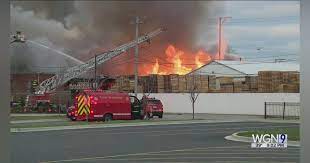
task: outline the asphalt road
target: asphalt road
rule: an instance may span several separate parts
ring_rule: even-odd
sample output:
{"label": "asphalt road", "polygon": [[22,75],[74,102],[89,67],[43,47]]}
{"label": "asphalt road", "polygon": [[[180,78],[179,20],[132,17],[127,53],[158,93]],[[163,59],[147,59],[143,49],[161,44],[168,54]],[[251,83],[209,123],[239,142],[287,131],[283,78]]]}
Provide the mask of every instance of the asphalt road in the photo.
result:
{"label": "asphalt road", "polygon": [[39,162],[50,163],[54,162],[95,163],[109,162],[113,163],[134,162],[200,162],[279,162],[283,163],[288,162],[299,162],[299,147],[289,147],[286,149],[251,149],[249,143],[235,142],[223,139],[224,137],[240,130],[250,130],[264,128],[298,127],[298,124],[251,122],[240,122],[238,123],[219,123],[197,124],[169,125],[127,127],[94,129],[72,130],[39,132],[19,133],[12,133],[11,144],[11,161],[14,163],[34,163]]}

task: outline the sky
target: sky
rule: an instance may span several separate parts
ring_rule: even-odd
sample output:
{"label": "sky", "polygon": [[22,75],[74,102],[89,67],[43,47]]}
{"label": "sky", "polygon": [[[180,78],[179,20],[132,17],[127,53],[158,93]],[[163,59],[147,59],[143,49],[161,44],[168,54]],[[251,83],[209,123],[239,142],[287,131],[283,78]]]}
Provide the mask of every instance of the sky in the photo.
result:
{"label": "sky", "polygon": [[[231,16],[232,18],[224,23],[224,32],[233,50],[237,53],[245,58],[251,59],[270,60],[275,56],[282,58],[294,59],[298,58],[299,46],[299,27],[300,21],[299,23],[300,8],[299,1],[259,1],[255,2],[233,1],[225,2],[225,16]],[[261,48],[261,51],[256,49]]]}
{"label": "sky", "polygon": [[[164,26],[168,28],[168,32],[155,38],[148,50],[151,54],[142,54],[154,61],[155,55],[163,55],[166,47],[171,44],[184,51],[195,53],[202,48],[208,51],[214,51],[217,41],[217,22],[219,16],[228,16],[232,18],[227,20],[223,24],[224,35],[233,53],[247,60],[258,60],[269,61],[277,58],[298,59],[299,45],[299,1],[225,1],[163,2],[159,1],[141,2],[96,1],[92,2],[82,1],[57,1],[48,3],[39,1],[20,1],[11,2],[11,31],[21,30],[26,34],[28,39],[36,41],[85,61],[91,57],[91,52],[109,49],[133,39],[134,26],[129,24],[134,15],[145,15],[146,19],[141,28],[141,33],[146,33],[152,31],[157,27]],[[13,52],[20,62],[28,62],[36,67],[51,66],[71,66],[76,64],[66,60],[60,55],[56,55],[50,50],[42,49],[35,45],[14,45]],[[127,60],[133,56],[128,55],[122,60]],[[24,70],[26,66],[22,65],[19,69]],[[124,70],[133,68],[124,66]],[[143,48],[139,53],[144,53]]]}

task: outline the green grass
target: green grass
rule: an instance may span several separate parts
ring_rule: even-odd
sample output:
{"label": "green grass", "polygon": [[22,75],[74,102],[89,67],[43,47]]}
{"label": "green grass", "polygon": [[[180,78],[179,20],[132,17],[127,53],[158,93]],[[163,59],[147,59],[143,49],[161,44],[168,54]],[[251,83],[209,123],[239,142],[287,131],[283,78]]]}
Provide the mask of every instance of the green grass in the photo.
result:
{"label": "green grass", "polygon": [[87,125],[87,123],[85,122],[74,122],[66,121],[68,122],[64,121],[66,122],[58,122],[60,123],[50,122],[35,123],[31,123],[15,124],[10,124],[10,127],[13,128],[33,128],[48,127],[65,126],[83,125]]}
{"label": "green grass", "polygon": [[33,120],[48,119],[65,119],[66,117],[66,115],[60,115],[44,116],[30,116],[24,115],[26,116],[11,116],[10,119],[11,121],[26,120]]}
{"label": "green grass", "polygon": [[275,129],[271,129],[261,130],[256,130],[243,132],[236,134],[239,136],[252,137],[252,134],[275,134],[286,133],[288,136],[288,140],[297,141],[301,140],[300,139],[300,132],[299,128],[279,128]]}

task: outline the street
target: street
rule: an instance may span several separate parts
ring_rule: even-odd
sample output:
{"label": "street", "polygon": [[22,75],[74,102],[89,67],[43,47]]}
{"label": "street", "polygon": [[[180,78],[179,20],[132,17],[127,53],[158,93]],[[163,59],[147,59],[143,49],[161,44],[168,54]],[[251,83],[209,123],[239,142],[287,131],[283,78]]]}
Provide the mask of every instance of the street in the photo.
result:
{"label": "street", "polygon": [[235,142],[223,139],[224,137],[238,131],[266,128],[295,127],[299,127],[298,124],[275,123],[253,122],[231,122],[229,123],[207,123],[191,124],[169,125],[147,126],[126,127],[93,129],[70,130],[18,133],[12,133],[11,144],[11,161],[14,163],[26,163],[43,162],[47,163],[56,162],[79,162],[83,163],[90,162],[175,162],[273,162],[299,162],[299,147],[289,147],[286,149],[251,149],[249,143]]}

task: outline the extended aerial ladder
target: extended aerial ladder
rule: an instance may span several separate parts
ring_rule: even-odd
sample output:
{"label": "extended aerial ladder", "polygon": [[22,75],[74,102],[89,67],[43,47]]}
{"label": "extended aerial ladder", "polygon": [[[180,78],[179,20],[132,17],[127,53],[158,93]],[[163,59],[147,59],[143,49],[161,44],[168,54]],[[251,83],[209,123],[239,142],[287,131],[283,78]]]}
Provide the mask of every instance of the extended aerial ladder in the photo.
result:
{"label": "extended aerial ladder", "polygon": [[[70,80],[79,76],[95,67],[95,65],[99,65],[104,63],[109,60],[121,54],[131,48],[146,41],[149,42],[151,38],[156,36],[166,30],[163,28],[159,28],[159,29],[144,35],[138,38],[138,39],[122,45],[112,50],[97,55],[96,60],[93,58],[88,61],[84,64],[78,65],[65,70],[65,72],[61,74],[58,74],[48,79],[47,79],[40,83],[39,88],[36,94],[40,94],[49,93],[53,91],[59,86],[64,84]],[[97,63],[94,62],[96,61]]]}

